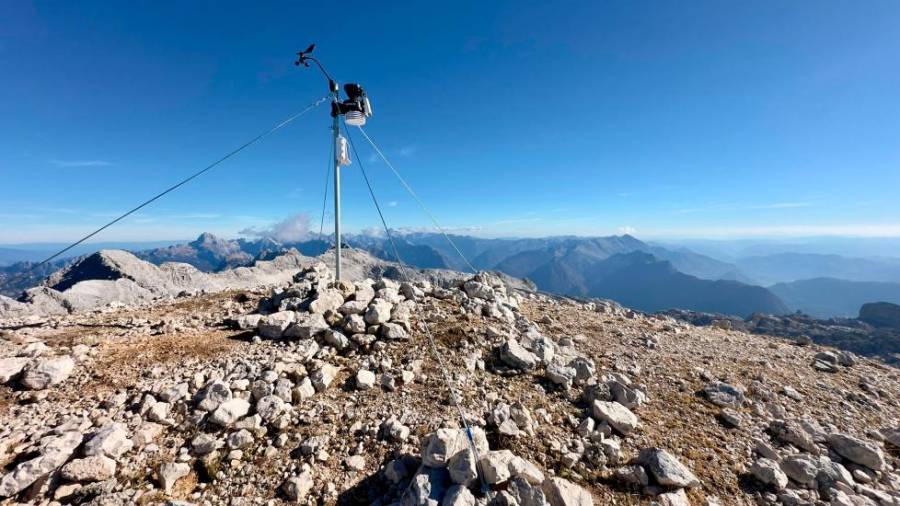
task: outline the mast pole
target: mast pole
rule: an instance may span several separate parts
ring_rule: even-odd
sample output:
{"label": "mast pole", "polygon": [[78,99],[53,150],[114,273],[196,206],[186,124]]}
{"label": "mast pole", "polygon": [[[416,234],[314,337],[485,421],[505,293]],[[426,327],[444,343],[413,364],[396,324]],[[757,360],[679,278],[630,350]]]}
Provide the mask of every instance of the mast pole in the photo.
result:
{"label": "mast pole", "polygon": [[[334,116],[333,121],[333,140],[335,147],[334,151],[335,155],[334,160],[334,205],[335,227],[335,281],[341,281],[341,205],[340,196],[341,192],[340,185],[340,170],[341,166],[340,159],[340,145],[339,120],[338,116]],[[335,101],[339,100],[335,91]]]}

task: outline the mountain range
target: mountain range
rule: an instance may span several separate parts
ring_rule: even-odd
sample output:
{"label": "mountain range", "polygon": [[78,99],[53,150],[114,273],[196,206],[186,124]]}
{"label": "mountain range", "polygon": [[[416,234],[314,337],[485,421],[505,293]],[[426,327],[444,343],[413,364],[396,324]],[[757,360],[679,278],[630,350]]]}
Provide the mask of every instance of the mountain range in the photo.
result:
{"label": "mountain range", "polygon": [[[493,239],[451,234],[452,244],[440,233],[394,231],[392,243],[383,236],[350,234],[343,237],[344,246],[362,249],[384,260],[394,260],[394,246],[405,262],[416,267],[459,270],[494,270],[533,281],[542,291],[584,298],[608,298],[642,311],[659,311],[673,308],[745,316],[754,313],[783,314],[799,310],[817,317],[855,316],[861,304],[878,301],[900,303],[900,260],[889,258],[858,258],[810,253],[778,253],[737,258],[728,261],[701,254],[685,246],[644,242],[630,235],[599,237],[566,236],[539,238]],[[316,237],[297,242],[282,242],[271,238],[226,240],[204,232],[195,241],[132,249],[138,257],[158,265],[165,262],[186,262],[205,272],[215,272],[272,258],[292,248],[307,256],[319,256],[331,247],[330,237]],[[0,293],[15,297],[24,289],[39,284],[48,274],[73,262],[72,258],[40,266],[26,261],[0,267]],[[18,249],[10,256],[28,259],[25,249]]]}

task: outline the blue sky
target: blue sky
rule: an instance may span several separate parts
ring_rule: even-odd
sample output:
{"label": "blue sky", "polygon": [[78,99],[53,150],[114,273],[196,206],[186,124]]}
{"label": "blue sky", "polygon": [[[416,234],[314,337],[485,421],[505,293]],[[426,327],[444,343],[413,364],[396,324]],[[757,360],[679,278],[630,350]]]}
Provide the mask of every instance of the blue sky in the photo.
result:
{"label": "blue sky", "polygon": [[[325,93],[324,80],[312,70],[293,67],[294,52],[315,41],[318,55],[341,82],[360,81],[370,94],[376,115],[366,128],[448,229],[485,236],[603,235],[628,231],[640,237],[740,237],[826,235],[900,236],[900,29],[900,3],[892,1],[846,2],[519,2],[314,3],[310,2],[21,2],[0,3],[0,243],[72,240],[201,167]],[[320,108],[106,232],[98,240],[183,239],[208,230],[232,237],[244,229],[265,230],[293,215],[306,215],[318,229],[329,144],[327,107]],[[388,171],[356,137],[391,227],[426,228],[431,224]],[[379,225],[356,165],[344,169],[344,227],[355,232]]]}

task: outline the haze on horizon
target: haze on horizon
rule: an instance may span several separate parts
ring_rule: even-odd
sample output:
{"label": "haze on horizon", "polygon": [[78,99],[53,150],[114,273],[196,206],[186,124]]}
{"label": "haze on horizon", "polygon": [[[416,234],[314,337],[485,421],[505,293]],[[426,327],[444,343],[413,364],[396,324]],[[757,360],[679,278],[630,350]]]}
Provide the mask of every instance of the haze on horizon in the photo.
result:
{"label": "haze on horizon", "polygon": [[[900,4],[885,1],[864,3],[772,2],[739,5],[667,2],[652,6],[591,2],[558,7],[511,2],[391,5],[343,4],[340,24],[332,26],[333,8],[326,6],[217,4],[216,9],[192,9],[162,4],[11,2],[0,5],[0,63],[3,69],[0,109],[0,172],[4,181],[0,210],[0,244],[72,241],[218,157],[325,93],[320,75],[292,66],[294,52],[315,41],[318,55],[342,82],[358,81],[368,89],[376,113],[366,128],[449,231],[485,237],[594,236],[628,233],[645,239],[741,238],[900,237],[900,149],[900,33],[894,27]],[[329,146],[327,106],[321,108],[97,237],[97,241],[187,240],[206,230],[226,237],[248,236],[302,219],[318,231]],[[392,228],[430,229],[429,221],[367,147],[359,146]],[[355,164],[344,171],[344,221],[346,230],[359,233],[379,224]]]}

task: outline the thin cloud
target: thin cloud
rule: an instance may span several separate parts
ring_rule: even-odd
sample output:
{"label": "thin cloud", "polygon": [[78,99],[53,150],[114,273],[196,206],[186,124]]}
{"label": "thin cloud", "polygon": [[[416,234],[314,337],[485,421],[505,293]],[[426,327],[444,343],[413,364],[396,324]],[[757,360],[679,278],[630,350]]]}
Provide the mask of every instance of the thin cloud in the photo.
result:
{"label": "thin cloud", "polygon": [[93,160],[66,160],[52,159],[47,161],[52,165],[62,168],[75,168],[98,167],[104,167],[113,165],[111,162],[104,160],[97,159]]}
{"label": "thin cloud", "polygon": [[295,242],[303,240],[309,237],[310,229],[310,219],[308,215],[300,213],[289,217],[283,220],[263,228],[248,227],[237,232],[242,235],[263,238],[270,238],[285,242]]}
{"label": "thin cloud", "polygon": [[169,218],[174,219],[218,219],[222,217],[222,214],[210,213],[190,213],[188,214],[180,214],[170,215]]}
{"label": "thin cloud", "polygon": [[708,238],[746,238],[769,237],[800,237],[823,236],[868,237],[895,237],[900,236],[900,223],[894,224],[860,224],[786,225],[764,226],[746,226],[730,227],[722,226],[696,227],[644,230],[643,235],[649,237]]}
{"label": "thin cloud", "polygon": [[698,207],[682,208],[675,211],[680,214],[689,214],[705,212],[734,211],[768,210],[773,209],[788,209],[812,207],[814,203],[808,202],[774,202],[776,203],[756,204],[750,205],[728,204],[711,203],[707,205]]}
{"label": "thin cloud", "polygon": [[756,207],[758,209],[775,209],[796,208],[809,207],[813,205],[808,202],[779,202]]}
{"label": "thin cloud", "polygon": [[388,207],[396,207],[398,206],[398,202],[396,201],[389,201],[387,204]]}

